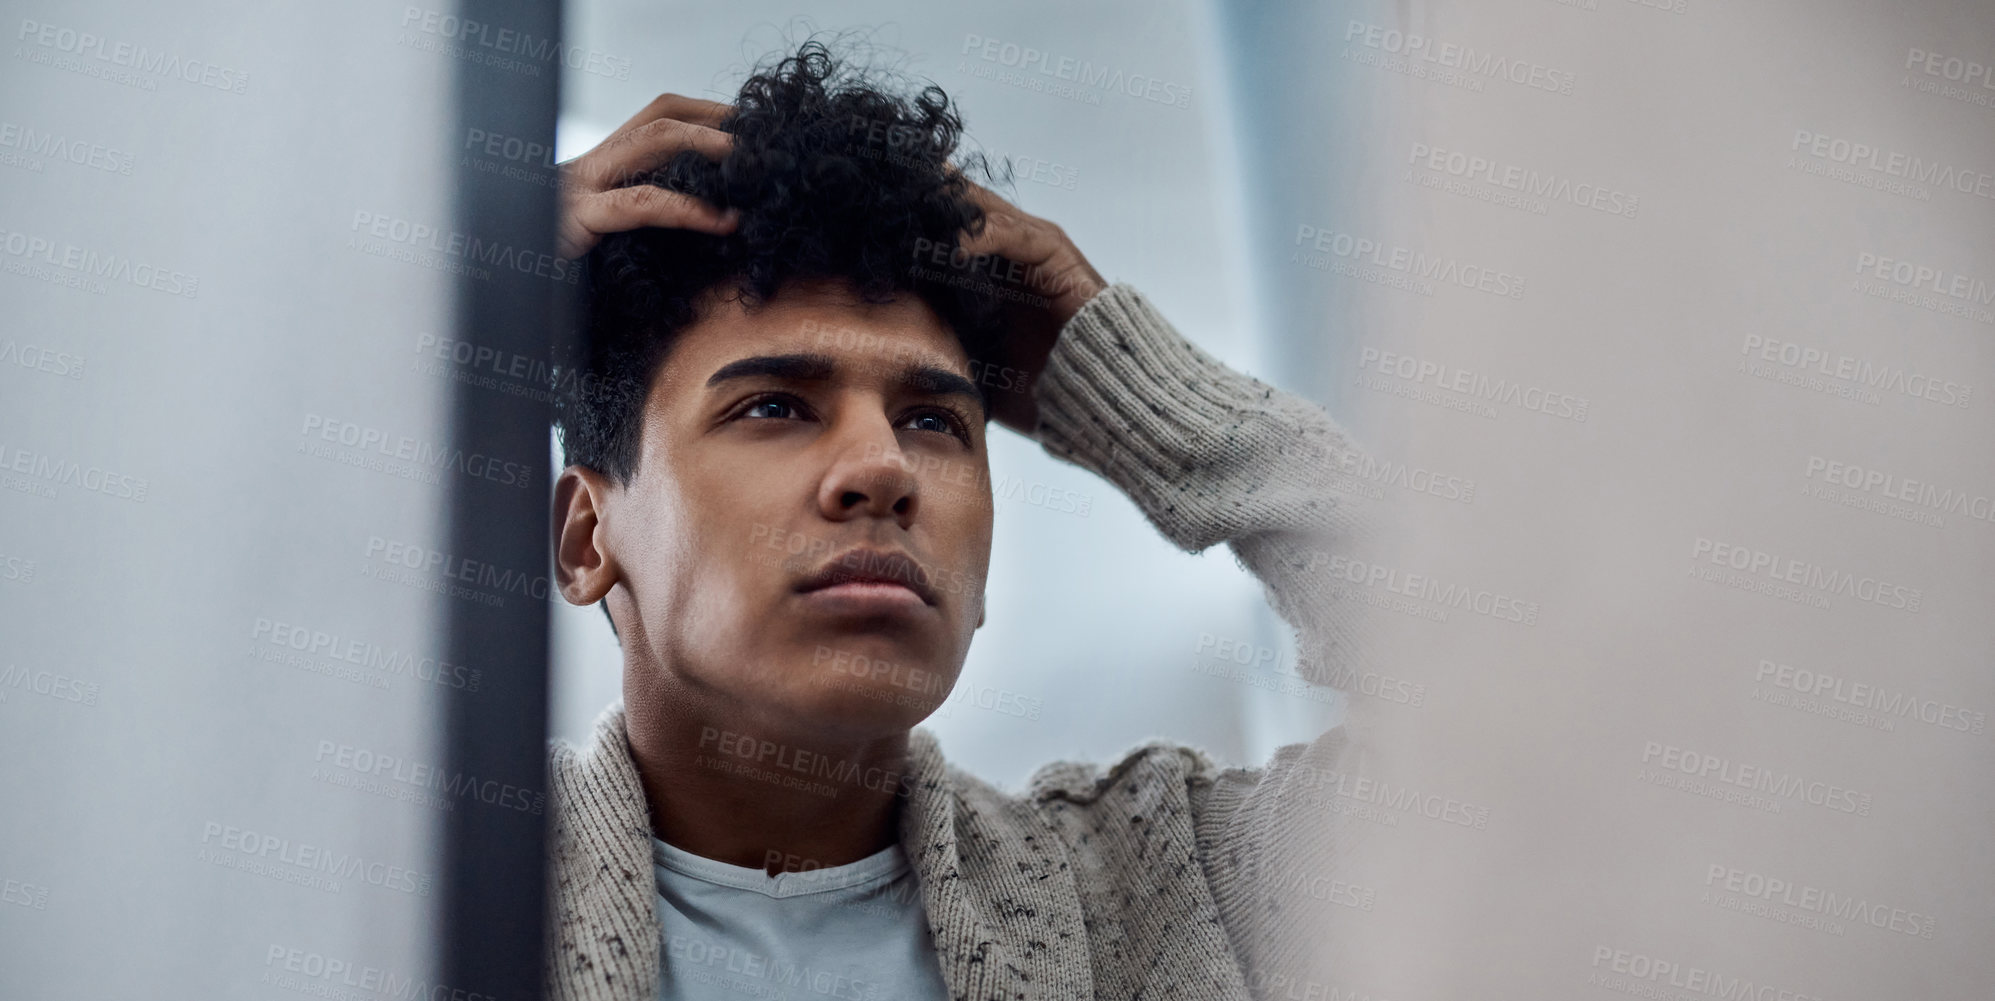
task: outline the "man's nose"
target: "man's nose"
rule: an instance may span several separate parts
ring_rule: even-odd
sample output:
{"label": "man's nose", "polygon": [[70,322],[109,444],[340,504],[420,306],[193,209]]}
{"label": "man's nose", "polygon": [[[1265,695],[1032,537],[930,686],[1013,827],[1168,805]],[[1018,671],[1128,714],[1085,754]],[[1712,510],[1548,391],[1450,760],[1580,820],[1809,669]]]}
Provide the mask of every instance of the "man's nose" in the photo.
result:
{"label": "man's nose", "polygon": [[912,524],[919,508],[919,483],[889,424],[882,417],[875,427],[871,425],[840,442],[840,450],[820,485],[818,500],[821,513],[830,520],[841,520],[864,516],[894,519],[904,528]]}

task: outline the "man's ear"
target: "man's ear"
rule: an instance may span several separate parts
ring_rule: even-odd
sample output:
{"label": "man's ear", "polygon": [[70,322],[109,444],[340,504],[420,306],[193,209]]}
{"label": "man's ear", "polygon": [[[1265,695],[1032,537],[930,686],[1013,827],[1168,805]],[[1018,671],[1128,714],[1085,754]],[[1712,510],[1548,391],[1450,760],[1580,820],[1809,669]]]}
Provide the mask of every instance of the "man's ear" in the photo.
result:
{"label": "man's ear", "polygon": [[620,569],[609,551],[605,519],[607,502],[611,488],[608,479],[594,469],[572,464],[562,471],[555,486],[552,517],[557,583],[562,596],[571,604],[585,606],[601,600],[619,579]]}

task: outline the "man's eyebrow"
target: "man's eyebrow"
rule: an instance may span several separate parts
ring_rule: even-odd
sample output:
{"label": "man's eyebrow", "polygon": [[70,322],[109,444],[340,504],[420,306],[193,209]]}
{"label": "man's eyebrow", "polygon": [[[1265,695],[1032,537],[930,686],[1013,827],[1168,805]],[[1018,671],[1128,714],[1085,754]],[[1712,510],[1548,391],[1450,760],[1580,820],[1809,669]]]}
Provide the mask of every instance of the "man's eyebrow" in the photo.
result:
{"label": "man's eyebrow", "polygon": [[823,381],[831,378],[837,369],[837,362],[828,355],[800,353],[781,355],[753,356],[737,360],[721,367],[706,381],[709,388],[734,379],[765,377],[795,381]]}
{"label": "man's eyebrow", "polygon": [[938,367],[926,365],[913,365],[902,370],[900,379],[919,393],[930,395],[955,395],[966,396],[976,400],[980,408],[986,408],[983,395],[973,382],[956,373]]}

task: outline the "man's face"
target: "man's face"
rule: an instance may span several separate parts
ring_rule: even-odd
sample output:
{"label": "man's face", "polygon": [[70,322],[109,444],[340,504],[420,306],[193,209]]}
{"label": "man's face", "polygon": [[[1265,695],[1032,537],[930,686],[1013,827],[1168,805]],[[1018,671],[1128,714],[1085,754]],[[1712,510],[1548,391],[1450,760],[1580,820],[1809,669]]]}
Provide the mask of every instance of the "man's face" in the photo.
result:
{"label": "man's face", "polygon": [[627,698],[696,698],[704,711],[731,721],[865,738],[907,729],[945,701],[981,619],[993,517],[983,414],[965,352],[942,320],[915,296],[868,305],[837,284],[792,285],[754,310],[721,298],[680,334],[648,390],[636,477],[611,497],[605,521],[624,596],[610,595],[624,644],[639,644],[626,685]]}

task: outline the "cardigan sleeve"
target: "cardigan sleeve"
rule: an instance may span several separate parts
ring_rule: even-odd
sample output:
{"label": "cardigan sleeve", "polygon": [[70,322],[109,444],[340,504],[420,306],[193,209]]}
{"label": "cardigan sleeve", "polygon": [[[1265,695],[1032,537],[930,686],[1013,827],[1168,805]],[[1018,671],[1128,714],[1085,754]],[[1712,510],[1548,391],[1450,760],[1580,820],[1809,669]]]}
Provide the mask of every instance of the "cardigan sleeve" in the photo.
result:
{"label": "cardigan sleeve", "polygon": [[[1344,595],[1332,573],[1333,559],[1368,537],[1366,520],[1336,483],[1365,456],[1323,409],[1225,366],[1182,337],[1139,291],[1118,283],[1089,301],[1063,329],[1038,388],[1039,440],[1050,453],[1102,475],[1129,495],[1166,539],[1191,552],[1224,542],[1263,585],[1270,606],[1297,630],[1297,673],[1313,683],[1348,692],[1360,638],[1358,602]],[[1261,768],[1223,768],[1195,750],[1180,747],[1185,798],[1201,868],[1250,990],[1258,996],[1274,992],[1320,951],[1320,925],[1304,913],[1370,910],[1372,893],[1343,866],[1350,842],[1325,806],[1324,786],[1364,756],[1348,722],[1312,741],[1283,747]],[[1095,774],[1096,781],[1114,785],[1113,775]]]}
{"label": "cardigan sleeve", "polygon": [[1227,367],[1185,340],[1133,287],[1118,283],[1091,299],[1063,329],[1036,389],[1040,418],[1036,436],[1049,453],[1102,475],[1133,499],[1165,538],[1192,553],[1224,541],[1263,585],[1271,606],[1299,632],[1297,672],[1321,685],[1334,682],[1355,652],[1355,603],[1341,599],[1328,571],[1332,555],[1366,533],[1363,520],[1336,486],[1340,470],[1354,467],[1363,455],[1323,409]]}

